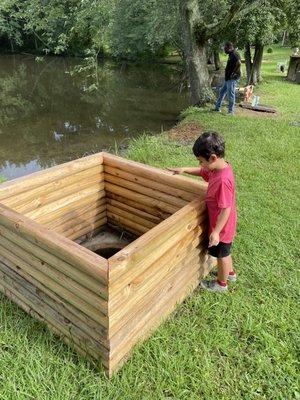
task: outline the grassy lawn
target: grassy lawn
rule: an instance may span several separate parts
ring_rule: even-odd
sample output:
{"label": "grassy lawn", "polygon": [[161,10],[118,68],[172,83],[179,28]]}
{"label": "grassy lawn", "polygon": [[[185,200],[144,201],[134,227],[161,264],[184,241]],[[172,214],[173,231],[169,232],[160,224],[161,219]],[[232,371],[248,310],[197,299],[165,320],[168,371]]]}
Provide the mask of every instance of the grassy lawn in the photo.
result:
{"label": "grassy lawn", "polygon": [[[299,276],[296,260],[299,243],[297,236],[297,207],[299,211],[299,127],[288,125],[292,121],[300,121],[296,108],[297,95],[299,105],[299,86],[286,82],[276,70],[277,61],[287,60],[290,51],[281,49],[265,55],[263,67],[264,82],[255,92],[260,95],[262,103],[278,107],[280,116],[271,118],[243,115],[229,117],[193,108],[185,112],[182,124],[196,122],[206,129],[213,129],[223,134],[227,144],[227,159],[231,161],[236,174],[239,217],[238,233],[233,252],[239,282],[230,286],[230,293],[224,295],[196,292],[156,331],[148,341],[135,349],[133,356],[116,376],[109,381],[104,376],[102,370],[96,372],[88,362],[77,356],[42,326],[2,297],[0,312],[0,400],[34,399],[38,400],[101,399],[148,400],[160,399],[193,400],[246,399],[279,400],[300,399],[298,354],[299,346]],[[167,135],[143,136],[131,143],[127,157],[159,167],[197,165],[191,151],[191,145],[184,145],[170,140]]]}

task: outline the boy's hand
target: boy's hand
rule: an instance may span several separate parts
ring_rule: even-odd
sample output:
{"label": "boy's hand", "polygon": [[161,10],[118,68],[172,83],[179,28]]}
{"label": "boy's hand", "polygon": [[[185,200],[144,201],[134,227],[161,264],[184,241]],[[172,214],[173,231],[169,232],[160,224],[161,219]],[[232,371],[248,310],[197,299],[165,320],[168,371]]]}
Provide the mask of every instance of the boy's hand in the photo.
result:
{"label": "boy's hand", "polygon": [[208,247],[217,246],[219,243],[219,233],[215,231],[213,231],[210,236],[209,239],[209,243]]}
{"label": "boy's hand", "polygon": [[166,168],[166,169],[174,174],[181,174],[185,172],[185,169],[183,168]]}

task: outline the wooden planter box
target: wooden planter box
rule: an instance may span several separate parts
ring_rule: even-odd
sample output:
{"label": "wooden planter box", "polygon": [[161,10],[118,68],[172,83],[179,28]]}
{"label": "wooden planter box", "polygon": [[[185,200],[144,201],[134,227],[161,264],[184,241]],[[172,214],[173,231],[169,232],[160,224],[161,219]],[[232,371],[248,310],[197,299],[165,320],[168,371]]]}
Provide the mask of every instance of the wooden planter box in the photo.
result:
{"label": "wooden planter box", "polygon": [[[47,324],[49,328],[80,353],[101,361],[110,376],[126,360],[135,342],[143,339],[198,285],[199,281],[208,271],[208,258],[203,250],[203,234],[205,219],[205,206],[203,201],[207,184],[105,153],[99,153],[20,178],[0,185],[0,291],[31,315]],[[118,253],[106,259],[80,245],[80,239],[112,224],[140,236]]]}

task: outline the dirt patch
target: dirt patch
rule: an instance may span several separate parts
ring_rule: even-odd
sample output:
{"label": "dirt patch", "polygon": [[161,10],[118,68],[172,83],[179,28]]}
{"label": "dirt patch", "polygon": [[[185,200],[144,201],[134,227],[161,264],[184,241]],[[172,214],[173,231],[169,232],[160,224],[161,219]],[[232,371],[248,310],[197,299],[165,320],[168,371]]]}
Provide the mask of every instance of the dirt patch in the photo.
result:
{"label": "dirt patch", "polygon": [[194,143],[195,139],[205,130],[202,126],[196,123],[188,123],[184,124],[178,125],[168,131],[168,135],[170,139],[178,141],[184,145],[188,145]]}

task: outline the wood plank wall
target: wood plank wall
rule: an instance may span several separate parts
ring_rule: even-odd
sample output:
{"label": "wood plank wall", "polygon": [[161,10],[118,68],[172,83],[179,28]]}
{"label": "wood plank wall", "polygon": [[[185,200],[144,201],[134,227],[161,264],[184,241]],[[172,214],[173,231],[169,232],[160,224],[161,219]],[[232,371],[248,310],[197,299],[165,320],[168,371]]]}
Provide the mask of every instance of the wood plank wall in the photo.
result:
{"label": "wood plank wall", "polygon": [[108,299],[107,276],[108,264],[106,260],[64,237],[41,226],[27,218],[0,204],[0,291],[30,314],[46,323],[52,331],[62,336],[63,340],[74,347],[79,352],[102,360],[105,366],[108,366],[109,344],[107,339],[108,325]]}
{"label": "wood plank wall", "polygon": [[[198,284],[202,276],[207,273],[208,264],[205,262],[203,250],[204,231],[206,222],[206,216],[204,198],[207,186],[203,183],[165,173],[159,170],[103,153],[105,184],[108,205],[108,221],[122,222],[125,228],[143,236],[109,259],[109,295],[108,312],[109,320],[108,337],[110,344],[109,367],[109,375],[116,371],[127,358],[135,343],[148,335],[174,308],[177,303],[183,300]],[[153,225],[148,225],[144,221],[150,221]],[[133,222],[126,226],[128,220]]]}
{"label": "wood plank wall", "polygon": [[106,224],[106,209],[104,185],[103,159],[100,153],[57,166],[5,183],[0,186],[0,203],[5,204],[10,208],[67,237],[74,240]]}
{"label": "wood plank wall", "polygon": [[104,162],[104,174],[108,223],[117,225],[139,236],[147,232],[191,201],[196,198],[203,198],[206,189],[206,185],[191,179],[178,176],[174,176],[168,172],[139,163],[130,161],[107,153],[102,153]]}
{"label": "wood plank wall", "polygon": [[205,226],[206,216],[204,203],[196,200],[185,207],[138,239],[124,250],[109,259],[109,298],[108,311],[109,321],[108,336],[110,344],[109,373],[111,374],[120,367],[137,341],[146,336],[173,310],[176,304],[184,299],[197,285],[203,275],[207,273],[207,265],[204,261],[203,248],[203,231]]}

